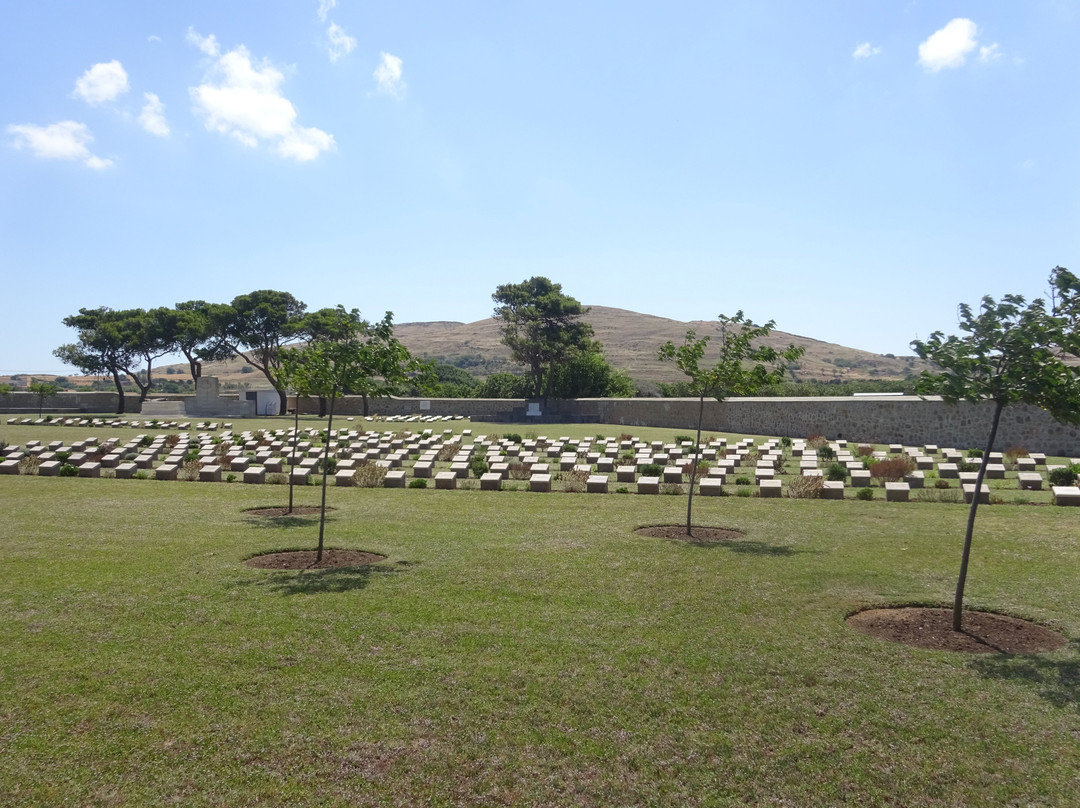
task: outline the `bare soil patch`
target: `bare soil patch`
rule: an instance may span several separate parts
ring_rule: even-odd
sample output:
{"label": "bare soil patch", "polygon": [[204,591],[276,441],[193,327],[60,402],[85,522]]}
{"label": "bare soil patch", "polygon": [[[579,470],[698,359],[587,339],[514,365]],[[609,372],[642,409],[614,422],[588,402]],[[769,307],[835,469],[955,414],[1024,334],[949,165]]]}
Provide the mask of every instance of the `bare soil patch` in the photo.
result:
{"label": "bare soil patch", "polygon": [[952,631],[952,609],[931,607],[902,607],[898,608],[870,609],[852,614],[846,621],[852,628],[870,636],[925,649],[975,653],[1031,654],[1055,650],[1066,645],[1066,639],[1057,632],[1026,620],[988,612],[965,611],[962,632]]}
{"label": "bare soil patch", "polygon": [[699,526],[691,526],[692,536],[687,536],[685,524],[683,525],[662,525],[643,527],[633,531],[637,535],[658,538],[697,542],[717,542],[737,540],[743,538],[743,534],[739,531],[723,528]]}
{"label": "bare soil patch", "polygon": [[262,569],[285,570],[325,569],[365,566],[385,560],[386,556],[365,551],[338,549],[324,549],[322,560],[316,563],[316,550],[303,550],[269,553],[252,557],[244,561],[245,565]]}
{"label": "bare soil patch", "polygon": [[[287,506],[282,507],[269,507],[248,509],[243,512],[247,515],[256,516],[276,517],[285,516],[299,516],[317,514],[321,511],[318,506],[296,506],[290,511]],[[335,509],[327,507],[327,513]]]}

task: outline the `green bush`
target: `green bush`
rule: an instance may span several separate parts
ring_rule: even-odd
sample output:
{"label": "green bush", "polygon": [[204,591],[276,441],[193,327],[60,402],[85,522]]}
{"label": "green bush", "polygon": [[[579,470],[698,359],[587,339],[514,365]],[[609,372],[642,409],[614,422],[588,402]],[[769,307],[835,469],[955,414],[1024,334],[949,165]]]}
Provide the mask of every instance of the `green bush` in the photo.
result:
{"label": "green bush", "polygon": [[834,462],[827,468],[825,476],[827,480],[844,482],[849,476],[849,472],[845,465],[839,462]]}
{"label": "green bush", "polygon": [[792,439],[786,436],[782,436],[780,440],[781,445],[786,448],[792,446]]}
{"label": "green bush", "polygon": [[627,486],[623,486],[616,489],[615,494],[629,494],[630,492]]}
{"label": "green bush", "polygon": [[823,445],[817,451],[818,457],[823,460],[833,460],[836,456],[835,452],[829,445]]}
{"label": "green bush", "polygon": [[517,433],[506,433],[501,437],[505,440],[510,441],[517,444],[521,444],[523,440],[521,435]]}
{"label": "green bush", "polygon": [[970,449],[966,454],[967,457],[972,458],[982,458],[983,454],[982,450],[978,449]]}
{"label": "green bush", "polygon": [[1071,486],[1076,484],[1078,473],[1080,473],[1080,464],[1073,464],[1073,465],[1057,468],[1049,472],[1048,479],[1052,486]]}
{"label": "green bush", "polygon": [[874,499],[874,490],[871,488],[862,488],[857,490],[856,494],[856,498],[860,500],[869,501]]}
{"label": "green bush", "polygon": [[422,489],[427,488],[427,480],[424,478],[415,478],[409,482],[407,487],[413,489]]}
{"label": "green bush", "polygon": [[749,486],[753,484],[753,480],[746,476],[738,476],[735,481],[736,486]]}
{"label": "green bush", "polygon": [[489,471],[489,466],[485,459],[481,457],[474,457],[470,462],[469,468],[474,477],[479,478]]}
{"label": "green bush", "polygon": [[661,476],[663,472],[663,468],[661,465],[654,463],[648,463],[643,466],[641,472],[641,476],[656,477]]}
{"label": "green bush", "polygon": [[68,463],[61,464],[59,471],[59,476],[66,477],[74,477],[78,476],[78,470],[76,466]]}

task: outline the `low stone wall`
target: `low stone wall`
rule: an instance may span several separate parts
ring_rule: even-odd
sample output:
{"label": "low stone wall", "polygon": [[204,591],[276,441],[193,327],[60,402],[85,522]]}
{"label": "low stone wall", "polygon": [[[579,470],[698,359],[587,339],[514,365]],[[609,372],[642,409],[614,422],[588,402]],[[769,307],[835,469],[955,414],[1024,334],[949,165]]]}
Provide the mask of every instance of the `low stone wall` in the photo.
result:
{"label": "low stone wall", "polygon": [[[116,392],[62,392],[45,400],[44,413],[73,412],[100,413],[112,413],[116,412],[118,397]],[[38,395],[23,391],[14,391],[6,395],[0,396],[0,412],[11,413],[38,413]],[[136,413],[140,411],[141,402],[138,394],[125,394],[126,413]]]}

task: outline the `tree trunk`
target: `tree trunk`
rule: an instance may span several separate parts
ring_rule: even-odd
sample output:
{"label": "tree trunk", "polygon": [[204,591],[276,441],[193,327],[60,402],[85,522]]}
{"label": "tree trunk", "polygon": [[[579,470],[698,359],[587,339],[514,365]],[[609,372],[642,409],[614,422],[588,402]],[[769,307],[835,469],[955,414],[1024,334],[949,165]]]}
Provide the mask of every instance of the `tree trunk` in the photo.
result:
{"label": "tree trunk", "polygon": [[[284,388],[275,386],[275,389],[279,396],[279,415],[287,415],[287,393]],[[299,397],[297,397],[297,405],[298,407]]]}
{"label": "tree trunk", "polygon": [[960,571],[955,593],[953,615],[953,630],[957,632],[962,631],[963,598],[965,586],[974,526],[981,488],[990,454],[992,451],[1001,414],[1004,407],[1003,402],[997,401],[995,407],[991,429],[987,445],[982,458],[976,480],[968,517]]}
{"label": "tree trunk", "polygon": [[704,395],[704,390],[701,391],[699,402],[699,413],[697,423],[697,428],[694,452],[694,456],[691,461],[691,471],[687,510],[686,535],[692,538],[692,506],[698,465],[697,456],[700,450],[701,430],[703,418]]}
{"label": "tree trunk", "polygon": [[319,396],[318,400],[319,406],[319,417],[321,418],[327,416],[327,399],[323,396]]}
{"label": "tree trunk", "polygon": [[117,414],[120,415],[125,414],[125,397],[122,383],[118,370],[114,369],[111,371],[118,394]]}
{"label": "tree trunk", "polygon": [[363,414],[365,417],[369,415],[369,402],[367,393],[361,393],[362,402],[363,406]]}
{"label": "tree trunk", "polygon": [[325,445],[323,456],[322,481],[322,487],[318,543],[316,563],[321,562],[323,553],[326,499],[329,454],[334,406],[338,390],[334,387],[330,401]]}

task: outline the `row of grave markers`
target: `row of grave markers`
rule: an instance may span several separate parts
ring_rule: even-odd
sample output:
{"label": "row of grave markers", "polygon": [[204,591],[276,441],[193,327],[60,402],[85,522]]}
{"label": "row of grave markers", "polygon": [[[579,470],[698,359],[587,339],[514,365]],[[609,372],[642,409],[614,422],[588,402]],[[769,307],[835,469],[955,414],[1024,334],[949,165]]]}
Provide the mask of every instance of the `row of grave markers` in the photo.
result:
{"label": "row of grave markers", "polygon": [[[481,453],[490,468],[479,480],[481,490],[499,490],[510,476],[512,463],[526,469],[530,491],[552,491],[552,466],[586,475],[585,490],[590,493],[608,493],[610,483],[635,485],[638,494],[658,494],[662,484],[682,484],[688,464],[695,461],[712,464],[698,482],[701,495],[720,495],[730,476],[752,474],[760,497],[780,497],[784,488],[773,467],[785,450],[778,438],[758,445],[749,437],[728,445],[726,439],[715,439],[695,454],[692,443],[605,439],[538,438],[521,442],[478,436],[468,444],[472,430],[416,433],[343,429],[330,432],[330,456],[336,460],[335,486],[351,486],[358,466],[365,460],[387,468],[383,487],[405,487],[410,470],[413,478],[433,479],[436,489],[452,489],[469,476],[472,459]],[[57,440],[45,446],[30,440],[24,449],[6,446],[0,473],[17,474],[19,462],[25,455],[37,456],[39,476],[57,476],[62,464],[56,454],[70,451],[66,461],[83,477],[101,477],[101,469],[112,469],[115,478],[133,478],[141,472],[163,480],[175,480],[190,449],[197,448],[200,481],[215,482],[232,473],[250,484],[266,483],[267,474],[284,473],[287,464],[294,483],[306,484],[325,450],[312,441],[323,433],[312,429],[265,432],[261,439],[255,432],[177,435],[171,447],[165,434],[149,439],[143,434],[124,444],[117,438],[76,440],[69,447]],[[914,448],[892,443],[887,451],[873,452],[874,460],[905,453],[912,457],[917,468],[901,481],[884,484],[887,501],[908,501],[911,490],[923,487],[925,471],[934,470],[941,479],[958,479],[967,502],[974,496],[976,472],[958,471],[965,458],[958,450],[933,446]],[[870,473],[842,439],[830,444],[837,461],[848,469],[852,489],[871,485]],[[1044,480],[1037,468],[1051,469],[1044,455],[1034,454],[1017,460],[1019,489],[1041,490]],[[789,452],[802,476],[823,476],[817,452],[801,440],[792,440]],[[1080,487],[1054,486],[1051,494],[1056,505],[1080,505]],[[1007,471],[1000,452],[986,458],[986,479],[1004,479]],[[841,481],[824,481],[821,498],[842,499],[847,486]],[[642,470],[653,463],[664,468],[660,475],[642,475]],[[743,463],[752,450],[760,454],[753,468]],[[989,502],[990,488],[984,482],[979,501]],[[447,468],[442,468],[438,457],[452,452]],[[219,447],[222,440],[237,441],[223,452]]]}

